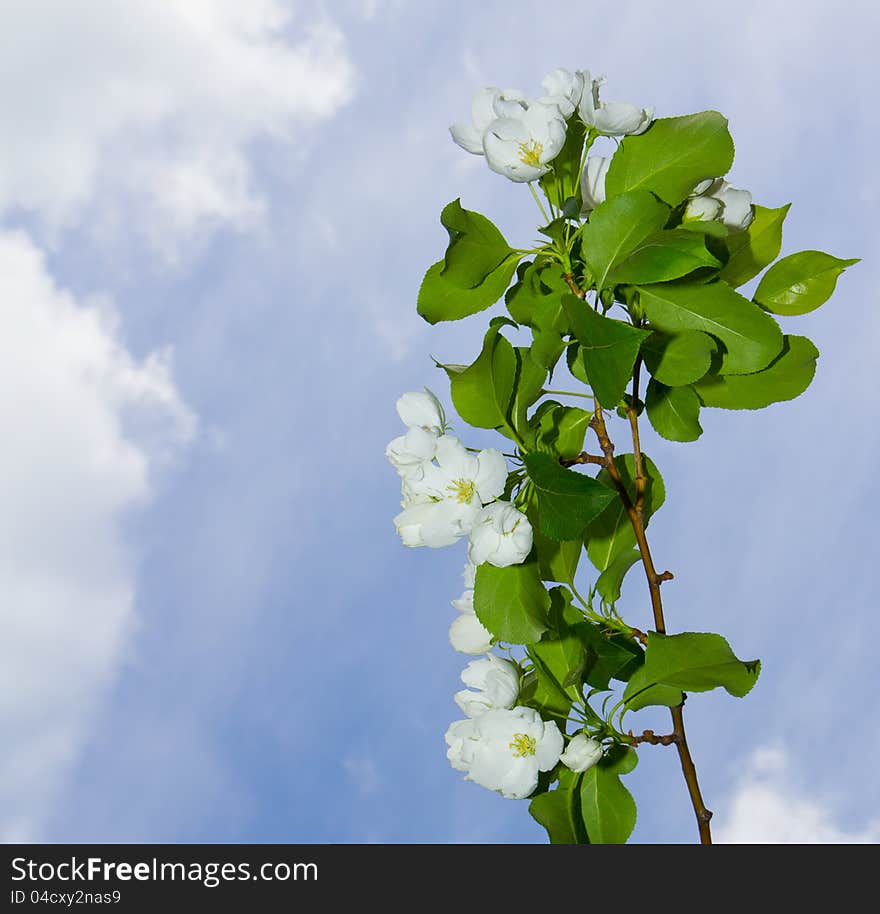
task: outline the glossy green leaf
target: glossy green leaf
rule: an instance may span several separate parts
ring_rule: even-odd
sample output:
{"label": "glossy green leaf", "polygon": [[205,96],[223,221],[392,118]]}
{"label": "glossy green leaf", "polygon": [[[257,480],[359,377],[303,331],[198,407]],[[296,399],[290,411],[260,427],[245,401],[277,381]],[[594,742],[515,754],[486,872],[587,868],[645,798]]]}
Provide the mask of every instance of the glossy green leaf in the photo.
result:
{"label": "glossy green leaf", "polygon": [[553,401],[545,401],[535,412],[532,421],[537,430],[537,442],[539,449],[545,450],[564,458],[573,458],[583,451],[584,441],[593,412],[575,407],[567,407]]}
{"label": "glossy green leaf", "polygon": [[[629,551],[637,545],[629,518],[619,498],[614,502],[588,526],[585,536],[589,558],[599,571],[604,571],[622,553]],[[652,515],[658,510],[665,500],[665,487],[659,471],[653,462],[643,453],[643,466],[647,479],[643,509],[643,520],[647,527]],[[631,499],[635,499],[635,468],[633,454],[615,456],[615,464]],[[602,469],[596,479],[606,485],[613,485],[607,470]]]}
{"label": "glossy green leaf", "polygon": [[698,439],[703,432],[699,422],[700,400],[692,387],[669,387],[652,378],[648,385],[646,396],[646,410],[652,426],[659,435],[667,440],[679,442],[690,442]]}
{"label": "glossy green leaf", "polygon": [[563,467],[553,455],[536,451],[526,455],[524,461],[537,496],[541,531],[545,536],[559,540],[573,540],[581,537],[588,523],[595,518],[618,497],[616,492],[592,477]]}
{"label": "glossy green leaf", "polygon": [[670,208],[647,191],[634,191],[608,199],[593,210],[582,234],[582,249],[584,258],[596,281],[597,288],[602,289],[609,285],[607,280],[609,273],[633,252],[639,244],[662,228],[670,213]]}
{"label": "glossy green leaf", "polygon": [[499,569],[487,563],[478,566],[475,579],[474,608],[479,621],[497,638],[510,643],[529,644],[536,642],[547,628],[550,597],[542,582],[534,550],[525,562]]}
{"label": "glossy green leaf", "polygon": [[518,360],[513,346],[500,333],[500,323],[494,323],[485,334],[483,348],[473,364],[456,373],[450,373],[451,396],[457,412],[466,423],[481,428],[493,428],[507,424],[518,368]]}
{"label": "glossy green leaf", "polygon": [[725,118],[717,111],[707,111],[687,116],[657,119],[644,134],[625,137],[612,159],[606,178],[605,186],[608,197],[636,190],[649,190],[672,207],[686,198],[700,181],[723,175],[728,171],[733,161],[734,149]]}
{"label": "glossy green leaf", "polygon": [[649,706],[677,707],[684,701],[682,689],[649,680],[642,664],[631,676],[624,691],[625,708],[630,711],[636,711]]}
{"label": "glossy green leaf", "polygon": [[[744,662],[736,657],[725,639],[717,634],[691,632],[671,635],[649,632],[642,675],[644,685],[660,684],[690,692],[702,692],[722,687],[733,696],[742,697],[752,689],[760,673],[760,660]],[[627,691],[634,687],[631,679]]]}
{"label": "glossy green leaf", "polygon": [[512,407],[510,412],[513,424],[517,431],[528,437],[527,409],[538,400],[542,392],[547,375],[547,370],[532,357],[531,350],[527,347],[515,347],[515,352],[517,363],[516,374]]}
{"label": "glossy green leaf", "polygon": [[840,259],[820,251],[802,251],[782,258],[764,274],[753,298],[759,305],[772,313],[782,315],[801,315],[814,310],[823,304],[833,293],[839,276],[846,268],[859,262],[859,259]]}
{"label": "glossy green leaf", "polygon": [[582,540],[559,541],[545,537],[542,533],[536,493],[532,491],[530,499],[526,507],[526,513],[533,530],[534,550],[538,556],[539,574],[543,580],[570,584],[573,582],[584,546]]}
{"label": "glossy green leaf", "polygon": [[441,222],[449,233],[450,240],[445,257],[444,278],[464,289],[470,289],[478,285],[504,261],[515,253],[496,226],[486,217],[474,211],[464,210],[457,199],[446,206],[441,214]]}
{"label": "glossy green leaf", "polygon": [[591,388],[601,404],[609,409],[615,407],[622,399],[633,372],[634,364],[642,342],[650,335],[649,331],[640,330],[624,322],[601,316],[584,301],[570,294],[563,297],[563,303],[573,331],[579,342],[580,352]]}
{"label": "glossy green leaf", "polygon": [[445,262],[441,260],[430,267],[425,276],[419,290],[417,302],[417,311],[429,324],[460,319],[484,310],[499,300],[507,288],[516,269],[518,255],[505,261],[496,269],[486,277],[482,283],[470,289],[462,289],[443,277]]}
{"label": "glossy green leaf", "polygon": [[570,700],[580,698],[579,690],[572,682],[577,682],[585,661],[584,647],[575,626],[583,620],[583,614],[572,605],[570,591],[557,586],[550,591],[551,604],[548,616],[548,627],[540,641],[529,646],[529,655],[538,668],[538,676],[551,676],[553,681],[551,688],[557,687]]}
{"label": "glossy green leaf", "polygon": [[641,284],[661,282],[680,278],[700,268],[721,268],[721,261],[707,250],[704,237],[692,231],[673,229],[660,231],[644,239],[622,260],[617,263],[607,276],[606,283],[610,288],[619,284]]}
{"label": "glossy green leaf", "polygon": [[590,842],[596,844],[625,844],[635,826],[637,814],[635,800],[620,780],[620,776],[629,773],[636,767],[638,760],[637,753],[631,748],[616,747],[596,765],[585,772],[581,784],[581,811]]}
{"label": "glossy green leaf", "polygon": [[583,359],[580,346],[576,341],[568,346],[566,353],[566,359],[569,370],[573,377],[589,388],[589,384]]}
{"label": "glossy green leaf", "polygon": [[551,844],[588,844],[589,840],[583,824],[580,794],[582,775],[565,769],[560,773],[559,786],[553,790],[539,794],[530,800],[529,811],[533,818],[547,830]]}
{"label": "glossy green leaf", "polygon": [[613,604],[619,600],[623,580],[630,568],[641,559],[638,548],[630,551],[619,554],[599,576],[596,586],[601,597],[607,602]]}
{"label": "glossy green leaf", "polygon": [[655,331],[642,345],[642,353],[645,364],[655,379],[669,387],[678,387],[693,383],[703,377],[709,370],[717,345],[712,337],[700,331],[687,330],[674,336],[669,336]]}
{"label": "glossy green leaf", "polygon": [[754,206],[755,217],[748,230],[730,235],[725,243],[730,257],[720,272],[720,278],[733,287],[740,286],[757,275],[780,254],[782,239],[782,226],[791,204],[787,204],[779,208],[771,209],[758,205]]}
{"label": "glossy green leaf", "polygon": [[744,374],[758,371],[767,366],[780,352],[783,344],[781,331],[773,319],[754,304],[734,291],[722,281],[703,285],[674,282],[654,285],[639,286],[640,301],[654,328],[674,335],[685,330],[699,330],[720,339],[726,348],[720,372],[724,374]]}
{"label": "glossy green leaf", "polygon": [[446,206],[441,215],[441,222],[449,234],[449,243],[445,257],[429,268],[420,287],[417,305],[418,313],[430,323],[459,319],[487,308],[500,298],[509,284],[521,255],[510,248],[500,232],[487,218],[476,212],[464,210],[457,199]]}
{"label": "glossy green leaf", "polygon": [[693,386],[704,406],[728,409],[760,409],[777,402],[794,399],[806,390],[814,376],[819,352],[810,340],[804,337],[785,335],[783,352],[765,369],[758,373],[747,375],[707,376]]}
{"label": "glossy green leaf", "polygon": [[552,330],[562,334],[568,332],[568,321],[562,306],[562,295],[568,293],[569,289],[564,280],[561,266],[557,263],[541,260],[526,264],[521,264],[518,270],[518,281],[507,290],[505,301],[509,312],[517,323],[542,330]]}
{"label": "glossy green leaf", "polygon": [[612,678],[626,681],[640,666],[643,660],[643,652],[633,641],[618,633],[613,634],[592,623],[582,622],[576,627],[584,647],[583,680],[594,689],[607,690]]}

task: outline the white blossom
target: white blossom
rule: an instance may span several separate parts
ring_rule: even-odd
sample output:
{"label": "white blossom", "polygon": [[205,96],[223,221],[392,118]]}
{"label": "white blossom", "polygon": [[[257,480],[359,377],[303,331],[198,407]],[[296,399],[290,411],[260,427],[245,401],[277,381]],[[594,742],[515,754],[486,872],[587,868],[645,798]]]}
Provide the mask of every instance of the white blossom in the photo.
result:
{"label": "white blossom", "polygon": [[580,215],[586,215],[606,199],[606,192],[605,185],[606,177],[611,161],[611,157],[589,156],[581,176],[582,209]]}
{"label": "white blossom", "polygon": [[563,68],[559,68],[546,75],[542,81],[542,86],[546,94],[539,99],[539,103],[555,105],[559,110],[561,115],[566,119],[571,116],[577,107],[581,99],[584,87],[584,75],[580,71],[573,73]]}
{"label": "white blossom", "polygon": [[560,152],[565,141],[566,125],[556,106],[534,103],[517,116],[500,117],[491,123],[484,134],[483,143],[488,165],[491,169],[515,182],[527,182],[535,180],[551,170],[549,164]]}
{"label": "white blossom", "polygon": [[498,117],[494,108],[494,99],[501,91],[498,87],[490,86],[478,90],[473,97],[472,106],[472,124],[459,123],[453,125],[449,128],[453,140],[464,149],[472,154],[483,155],[483,136],[489,124]]}
{"label": "white blossom", "polygon": [[489,653],[485,658],[471,661],[461,674],[461,680],[469,688],[458,692],[454,696],[455,702],[467,717],[474,718],[489,710],[498,708],[509,709],[515,705],[519,694],[520,677],[518,668],[512,663]]}
{"label": "white blossom", "polygon": [[470,560],[476,565],[486,562],[497,567],[505,567],[523,562],[531,550],[533,541],[533,531],[528,519],[509,502],[498,501],[492,504],[482,510],[472,525],[468,554]]}
{"label": "white blossom", "polygon": [[750,192],[734,187],[722,178],[704,180],[697,185],[689,198],[684,214],[684,219],[688,221],[719,221],[734,233],[746,230],[753,220],[754,214]]}
{"label": "white blossom", "polygon": [[640,108],[627,102],[601,102],[599,98],[600,87],[605,83],[605,77],[591,79],[589,71],[580,71],[584,81],[584,89],[578,108],[579,113],[584,123],[604,135],[614,136],[639,134],[647,130],[653,119],[653,108]]}
{"label": "white blossom", "polygon": [[548,771],[558,762],[563,748],[563,738],[555,722],[544,722],[536,710],[520,706],[512,709],[492,709],[471,720],[454,722],[446,732],[447,756],[454,768],[467,772],[466,778],[501,793],[506,798],[521,799],[530,795],[537,787],[539,771]]}
{"label": "white blossom", "polygon": [[429,389],[425,388],[424,392],[407,392],[398,399],[396,405],[397,412],[404,424],[410,428],[421,428],[438,436],[443,434],[446,429],[445,415],[442,405],[438,399]]}
{"label": "white blossom", "polygon": [[583,772],[594,766],[602,757],[603,751],[600,743],[581,732],[573,737],[560,757],[560,761],[567,767],[573,771],[579,773]]}
{"label": "white blossom", "polygon": [[488,449],[475,454],[469,453],[455,437],[444,435],[436,440],[436,464],[425,463],[420,474],[407,475],[404,482],[404,510],[393,519],[404,545],[438,547],[450,545],[469,533],[484,504],[492,501],[502,493],[507,480],[507,467],[503,456],[496,449]]}
{"label": "white blossom", "polygon": [[465,589],[460,598],[451,602],[460,614],[452,623],[449,630],[449,642],[456,651],[470,655],[485,654],[492,646],[493,636],[482,624],[475,614],[473,601],[476,565],[467,560],[463,573]]}
{"label": "white blossom", "polygon": [[403,478],[413,477],[418,478],[423,477],[424,466],[431,462],[436,452],[437,441],[439,436],[423,428],[413,427],[408,430],[406,434],[393,439],[386,447],[385,456]]}

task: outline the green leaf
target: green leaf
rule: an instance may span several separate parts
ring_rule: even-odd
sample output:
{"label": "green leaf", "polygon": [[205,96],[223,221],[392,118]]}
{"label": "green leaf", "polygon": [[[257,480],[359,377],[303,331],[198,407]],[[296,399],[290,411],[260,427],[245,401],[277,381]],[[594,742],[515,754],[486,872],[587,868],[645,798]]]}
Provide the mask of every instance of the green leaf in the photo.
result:
{"label": "green leaf", "polygon": [[657,433],[668,440],[679,442],[690,442],[698,439],[703,432],[699,422],[700,400],[692,387],[669,387],[652,378],[648,385],[646,396],[646,410],[651,424]]}
{"label": "green leaf", "polygon": [[539,794],[530,800],[529,811],[533,818],[547,830],[551,844],[588,844],[589,840],[583,824],[581,809],[580,791],[582,775],[565,769],[560,773],[559,786],[554,790]]}
{"label": "green leaf", "polygon": [[785,335],[783,352],[763,371],[749,375],[707,376],[693,387],[704,406],[728,409],[761,409],[773,403],[794,399],[806,390],[814,376],[819,352],[810,340],[804,337]]}
{"label": "green leaf", "polygon": [[430,267],[425,276],[419,290],[417,302],[417,312],[430,324],[446,321],[458,320],[486,309],[499,300],[507,288],[516,269],[518,254],[503,263],[480,284],[467,290],[458,287],[442,276],[446,261],[439,261]]}
{"label": "green leaf", "polygon": [[[673,229],[660,231],[647,237],[636,246],[629,255],[619,262],[609,273],[606,281],[609,288],[621,284],[640,284],[661,282],[680,278],[700,268],[717,268],[722,266],[721,261],[707,250],[704,237],[692,231]],[[624,199],[619,197],[614,200]]]}
{"label": "green leaf", "polygon": [[547,375],[547,369],[534,359],[530,349],[526,347],[515,347],[517,366],[515,386],[511,415],[514,427],[523,435],[528,435],[527,409],[541,396]]}
{"label": "green leaf", "polygon": [[762,307],[774,314],[794,316],[807,313],[821,306],[833,293],[839,276],[846,268],[859,262],[859,259],[840,259],[820,251],[802,251],[783,258],[771,267],[762,278],[755,293],[754,300]]}
{"label": "green leaf", "polygon": [[728,261],[719,274],[721,279],[733,287],[738,287],[754,277],[777,257],[781,249],[782,237],[782,226],[791,204],[774,209],[770,209],[759,205],[754,206],[755,216],[748,230],[730,235],[726,242],[729,257]]}
{"label": "green leaf", "polygon": [[631,676],[624,691],[624,699],[627,711],[636,711],[648,706],[678,707],[684,699],[681,689],[663,684],[651,682],[646,676],[644,666],[640,666]]}
{"label": "green leaf", "polygon": [[700,181],[726,174],[733,161],[734,149],[725,118],[717,111],[706,111],[688,116],[657,119],[644,134],[625,137],[610,164],[605,183],[606,193],[609,197],[635,190],[650,190],[671,206],[675,206],[687,197]]}
{"label": "green leaf", "polygon": [[531,422],[536,428],[537,433],[536,438],[538,448],[552,453],[564,458],[574,458],[582,451],[585,438],[593,412],[574,407],[568,407],[551,400],[543,402],[534,413]]}
{"label": "green leaf", "polygon": [[563,297],[563,303],[574,333],[580,343],[580,349],[591,388],[601,404],[609,409],[615,407],[622,399],[632,374],[635,361],[642,343],[651,333],[622,322],[601,316],[584,301],[570,294]]}
{"label": "green leaf", "polygon": [[668,336],[655,332],[642,344],[642,354],[646,365],[655,379],[671,387],[683,386],[697,381],[708,372],[717,347],[715,340],[707,334],[697,330],[687,330],[675,336]]}
{"label": "green leaf", "polygon": [[703,285],[673,283],[639,286],[640,300],[654,328],[672,334],[687,330],[699,330],[719,338],[726,348],[720,374],[744,374],[758,371],[767,366],[782,350],[782,334],[776,322],[759,308],[721,281]]}
{"label": "green leaf", "polygon": [[[722,686],[732,696],[743,697],[752,689],[760,673],[760,660],[745,662],[735,656],[726,640],[718,634],[692,632],[671,635],[649,632],[642,677],[645,685],[661,684],[690,692],[703,692]],[[626,691],[632,688],[632,679]]]}
{"label": "green leaf", "polygon": [[550,690],[558,689],[569,702],[580,699],[579,690],[571,683],[578,681],[585,662],[584,647],[575,626],[583,620],[583,615],[572,605],[570,592],[557,586],[550,591],[551,605],[548,615],[548,628],[539,642],[530,646],[529,653],[537,668],[539,679],[543,676],[551,676]]}
{"label": "green leaf", "polygon": [[540,575],[543,580],[572,584],[584,546],[583,541],[579,539],[561,542],[544,536],[541,532],[541,527],[537,496],[533,488],[526,506],[526,514],[533,529],[534,550],[537,555]]}
{"label": "green leaf", "polygon": [[640,553],[637,548],[628,552],[624,552],[617,556],[599,576],[596,586],[601,597],[607,602],[613,604],[619,600],[623,579],[631,567],[640,560]]}
{"label": "green leaf", "polygon": [[509,288],[505,296],[505,301],[509,312],[517,323],[541,330],[552,330],[558,333],[565,333],[569,332],[568,321],[562,305],[562,295],[569,291],[564,279],[561,266],[557,263],[540,260],[527,264],[521,264],[518,271],[519,281]]}
{"label": "green leaf", "polygon": [[447,230],[450,239],[445,257],[429,268],[419,290],[417,308],[420,315],[431,324],[448,320],[456,320],[483,310],[498,300],[508,286],[522,255],[511,249],[497,228],[481,214],[463,209],[457,199],[443,208],[441,222]]}
{"label": "green leaf", "polygon": [[487,563],[478,566],[475,579],[474,606],[477,617],[496,638],[510,643],[529,644],[536,642],[547,628],[550,597],[541,580],[534,551],[523,563],[502,568],[497,568]]}
{"label": "green leaf", "polygon": [[582,351],[580,346],[577,342],[573,342],[568,347],[566,353],[566,359],[569,370],[573,377],[585,385],[589,386],[589,381],[587,377],[584,362],[581,353]]}
{"label": "green leaf", "polygon": [[[604,571],[621,553],[629,551],[637,544],[630,521],[622,502],[619,498],[612,504],[588,526],[585,536],[589,558],[599,571]],[[653,514],[665,501],[665,487],[659,471],[653,462],[643,453],[643,467],[647,480],[644,496],[643,517],[646,528]],[[615,456],[615,464],[631,499],[635,500],[635,467],[633,454]],[[602,469],[596,479],[606,485],[613,485],[607,470]]]}
{"label": "green leaf", "polygon": [[540,365],[549,371],[553,369],[568,344],[558,332],[550,330],[534,330],[531,350],[532,358]]}
{"label": "green leaf", "polygon": [[458,413],[463,420],[473,426],[483,428],[495,428],[507,424],[518,367],[518,359],[513,347],[500,333],[500,323],[494,323],[486,332],[482,351],[473,364],[453,374],[449,371],[452,400]]}
{"label": "green leaf", "polygon": [[625,844],[635,827],[637,813],[635,801],[620,779],[620,775],[627,774],[635,768],[638,760],[636,752],[632,748],[617,747],[597,764],[585,772],[581,784],[581,811],[590,842],[596,844]]}
{"label": "green leaf", "polygon": [[616,492],[591,477],[565,468],[550,454],[536,451],[524,456],[525,464],[536,491],[541,530],[545,536],[558,540],[573,540],[581,537],[588,523],[596,517],[618,497]]}
{"label": "green leaf", "polygon": [[648,191],[636,191],[608,199],[595,208],[582,232],[582,247],[584,259],[595,278],[597,289],[606,288],[608,274],[635,250],[640,243],[663,227],[671,210]]}
{"label": "green leaf", "polygon": [[504,261],[516,252],[509,246],[501,233],[489,219],[479,213],[463,209],[458,199],[445,206],[441,214],[441,222],[448,231],[450,239],[445,258],[444,278],[464,289],[470,289],[478,285]]}
{"label": "green leaf", "polygon": [[595,689],[608,690],[611,678],[627,680],[643,661],[643,652],[633,641],[618,633],[610,633],[594,623],[582,622],[576,627],[584,646],[585,656],[583,671],[583,680]]}

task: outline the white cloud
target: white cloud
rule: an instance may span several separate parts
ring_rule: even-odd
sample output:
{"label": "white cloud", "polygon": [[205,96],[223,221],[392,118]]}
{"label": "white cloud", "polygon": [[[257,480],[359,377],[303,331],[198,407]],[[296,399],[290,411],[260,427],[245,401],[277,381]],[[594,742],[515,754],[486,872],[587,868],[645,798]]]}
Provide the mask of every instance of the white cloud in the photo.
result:
{"label": "white cloud", "polygon": [[14,0],[0,5],[0,31],[11,37],[0,60],[0,105],[11,128],[0,145],[0,213],[29,212],[54,231],[84,222],[108,232],[133,225],[171,252],[174,240],[187,239],[217,225],[245,228],[260,216],[263,205],[248,158],[253,143],[267,138],[285,140],[294,158],[302,158],[314,124],[336,112],[352,96],[353,74],[341,32],[326,18],[305,18],[277,0],[153,0],[149,3],[120,3],[115,0],[83,0],[69,4],[48,0]]}
{"label": "white cloud", "polygon": [[714,830],[717,843],[827,844],[838,843],[877,843],[880,839],[880,818],[869,822],[862,828],[852,828],[838,822],[832,807],[821,797],[812,795],[796,782],[796,774],[787,755],[781,748],[765,747],[754,752],[732,797],[724,805],[729,811]]}
{"label": "white cloud", "polygon": [[0,759],[0,839],[32,838],[62,785],[105,688],[119,666],[134,619],[134,561],[120,528],[126,513],[145,504],[151,496],[151,470],[193,437],[196,421],[179,397],[170,375],[170,352],[154,353],[138,364],[120,342],[111,305],[104,299],[80,302],[53,283],[41,253],[23,232],[0,234],[0,413],[0,452],[0,631],[0,729],[5,747]]}

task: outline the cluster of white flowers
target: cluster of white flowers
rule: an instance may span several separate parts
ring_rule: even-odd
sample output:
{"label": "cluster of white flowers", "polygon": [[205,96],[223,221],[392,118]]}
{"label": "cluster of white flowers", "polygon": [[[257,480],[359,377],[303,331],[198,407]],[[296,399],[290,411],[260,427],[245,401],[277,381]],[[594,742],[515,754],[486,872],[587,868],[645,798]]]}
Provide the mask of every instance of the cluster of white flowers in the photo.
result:
{"label": "cluster of white flowers", "polygon": [[629,103],[600,101],[599,92],[605,81],[603,77],[593,79],[588,71],[571,72],[565,69],[556,69],[542,80],[544,95],[532,100],[517,90],[503,90],[493,86],[480,89],[473,98],[471,124],[454,124],[450,129],[453,140],[468,152],[485,156],[490,168],[516,182],[532,182],[550,171],[550,164],[564,146],[568,121],[576,111],[585,125],[601,135],[616,136],[643,133],[653,120],[653,108],[640,108]]}
{"label": "cluster of white flowers", "polygon": [[427,391],[405,393],[397,402],[398,414],[408,429],[407,433],[390,441],[385,454],[402,478],[402,511],[393,520],[404,544],[411,547],[426,546],[437,548],[453,544],[465,536],[469,536],[469,555],[475,566],[487,562],[499,568],[521,563],[531,550],[533,534],[528,519],[511,503],[497,500],[505,488],[508,472],[504,456],[494,448],[474,453],[465,448],[458,439],[446,433],[445,414],[434,393]]}
{"label": "cluster of white flowers", "polygon": [[[487,562],[501,568],[522,562],[532,549],[533,531],[526,517],[511,503],[497,500],[505,488],[508,470],[502,453],[492,449],[471,453],[449,434],[444,411],[434,393],[406,392],[397,402],[397,413],[409,430],[386,445],[386,455],[402,479],[403,511],[393,520],[405,546],[450,546],[466,534],[469,538],[468,557],[463,573],[465,588],[460,598],[451,602],[459,613],[449,629],[449,639],[455,651],[484,657],[470,661],[460,677],[466,687],[453,696],[466,719],[453,722],[446,733],[447,756],[454,768],[466,772],[466,778],[513,799],[526,798],[536,789],[540,772],[550,770],[560,761],[575,771],[584,771],[602,757],[602,745],[580,733],[571,739],[564,751],[564,736],[555,722],[544,721],[536,710],[518,705],[522,673],[516,663],[490,653],[494,638],[477,617],[474,608],[474,589],[477,565]],[[508,92],[504,104],[519,104]]]}

